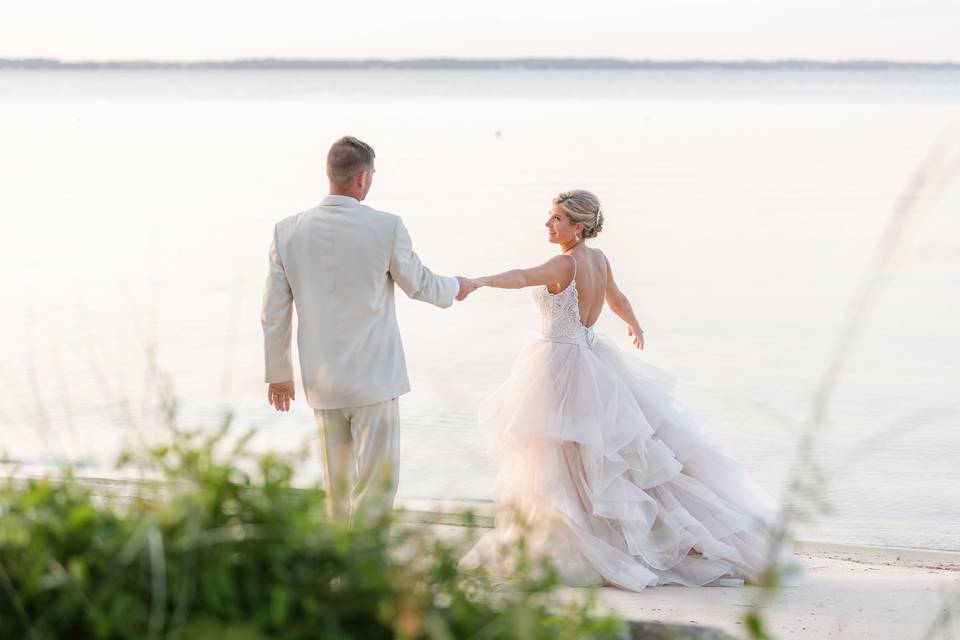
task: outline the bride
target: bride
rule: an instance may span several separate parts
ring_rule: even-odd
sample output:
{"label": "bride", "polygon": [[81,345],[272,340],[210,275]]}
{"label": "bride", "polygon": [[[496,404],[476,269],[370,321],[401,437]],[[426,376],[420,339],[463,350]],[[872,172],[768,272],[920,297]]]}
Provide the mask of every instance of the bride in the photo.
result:
{"label": "bride", "polygon": [[[670,376],[632,357],[624,358],[610,339],[596,335],[593,328],[605,304],[626,323],[634,347],[643,349],[645,337],[627,297],[618,289],[610,262],[603,253],[584,244],[600,232],[605,221],[597,197],[586,190],[561,193],[553,201],[546,224],[548,241],[559,246],[560,254],[541,265],[470,280],[474,286],[513,289],[531,287],[541,315],[540,333],[521,352],[508,379],[483,406],[480,414],[501,459],[496,486],[499,509],[494,530],[484,535],[461,561],[462,568],[484,568],[494,574],[511,575],[521,537],[529,554],[549,559],[566,585],[606,584],[637,591],[653,585],[736,585],[763,582],[773,541],[768,528],[777,516],[776,506],[750,486],[742,468],[699,430],[695,420],[672,399]],[[786,546],[779,555],[792,555]]]}

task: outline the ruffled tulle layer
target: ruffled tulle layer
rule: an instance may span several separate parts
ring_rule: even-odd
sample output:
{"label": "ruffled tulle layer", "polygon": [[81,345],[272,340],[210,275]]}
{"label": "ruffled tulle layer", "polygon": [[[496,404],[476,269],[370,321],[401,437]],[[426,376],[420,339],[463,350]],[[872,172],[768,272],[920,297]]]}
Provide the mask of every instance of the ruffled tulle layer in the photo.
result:
{"label": "ruffled tulle layer", "polygon": [[[601,336],[594,347],[536,340],[522,351],[507,382],[485,403],[480,420],[488,430],[500,465],[496,488],[499,509],[495,526],[460,562],[465,568],[483,568],[495,574],[512,574],[518,540],[522,537],[529,554],[549,558],[567,585],[610,584],[632,590],[663,584],[692,585],[762,583],[772,550],[769,528],[778,516],[776,505],[750,482],[739,465],[699,430],[697,418],[682,409],[672,397],[673,378],[656,368],[622,356],[613,342]],[[791,552],[783,547],[778,562]]]}

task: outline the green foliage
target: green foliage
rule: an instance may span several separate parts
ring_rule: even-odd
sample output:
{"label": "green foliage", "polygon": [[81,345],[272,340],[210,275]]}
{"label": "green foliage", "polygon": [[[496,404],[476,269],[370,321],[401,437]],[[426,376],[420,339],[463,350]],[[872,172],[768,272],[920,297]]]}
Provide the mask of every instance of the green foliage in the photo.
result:
{"label": "green foliage", "polygon": [[457,568],[458,548],[424,530],[401,530],[382,520],[348,530],[324,519],[324,496],[321,486],[293,487],[295,457],[247,453],[248,434],[232,447],[226,447],[229,419],[212,435],[172,428],[168,441],[143,452],[125,454],[120,464],[153,471],[162,481],[135,483],[133,496],[78,480],[67,468],[58,479],[7,480],[0,488],[0,636],[43,640],[55,638],[276,639],[478,638],[569,639],[615,636],[621,629],[615,620],[591,616],[591,602],[560,606],[550,598],[556,576],[540,567],[529,576],[498,586],[479,574],[465,574]]}
{"label": "green foliage", "polygon": [[754,610],[747,613],[745,617],[749,638],[756,640],[771,640],[771,637],[768,633],[765,627],[764,622],[759,612]]}

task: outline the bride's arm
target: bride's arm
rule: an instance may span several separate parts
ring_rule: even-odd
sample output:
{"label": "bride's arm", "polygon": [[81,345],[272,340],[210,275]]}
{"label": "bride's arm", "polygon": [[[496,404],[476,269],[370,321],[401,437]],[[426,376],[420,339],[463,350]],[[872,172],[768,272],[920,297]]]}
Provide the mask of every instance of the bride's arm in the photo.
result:
{"label": "bride's arm", "polygon": [[610,310],[622,319],[628,326],[628,335],[633,337],[633,345],[642,350],[644,345],[643,331],[640,327],[629,300],[618,287],[615,281],[610,263],[604,255],[607,271],[605,295],[605,300]]}
{"label": "bride's arm", "polygon": [[478,287],[485,286],[506,289],[518,289],[532,286],[547,285],[554,285],[559,288],[562,282],[569,281],[573,274],[573,261],[559,254],[541,265],[525,269],[515,269],[484,277],[470,279]]}

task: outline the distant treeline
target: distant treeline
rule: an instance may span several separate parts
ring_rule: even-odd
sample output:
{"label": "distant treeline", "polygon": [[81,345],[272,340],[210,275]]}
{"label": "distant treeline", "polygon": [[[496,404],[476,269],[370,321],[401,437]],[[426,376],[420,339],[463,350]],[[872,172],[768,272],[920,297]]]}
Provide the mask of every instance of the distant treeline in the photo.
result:
{"label": "distant treeline", "polygon": [[558,70],[857,70],[960,70],[960,64],[948,62],[937,63],[903,62],[876,60],[826,61],[809,60],[737,61],[683,60],[664,61],[599,58],[586,59],[568,58],[475,59],[429,58],[398,60],[366,59],[359,60],[259,58],[218,61],[151,61],[147,60],[66,62],[49,58],[24,58],[20,59],[0,58],[0,69],[39,70],[232,70],[497,70],[501,69]]}

